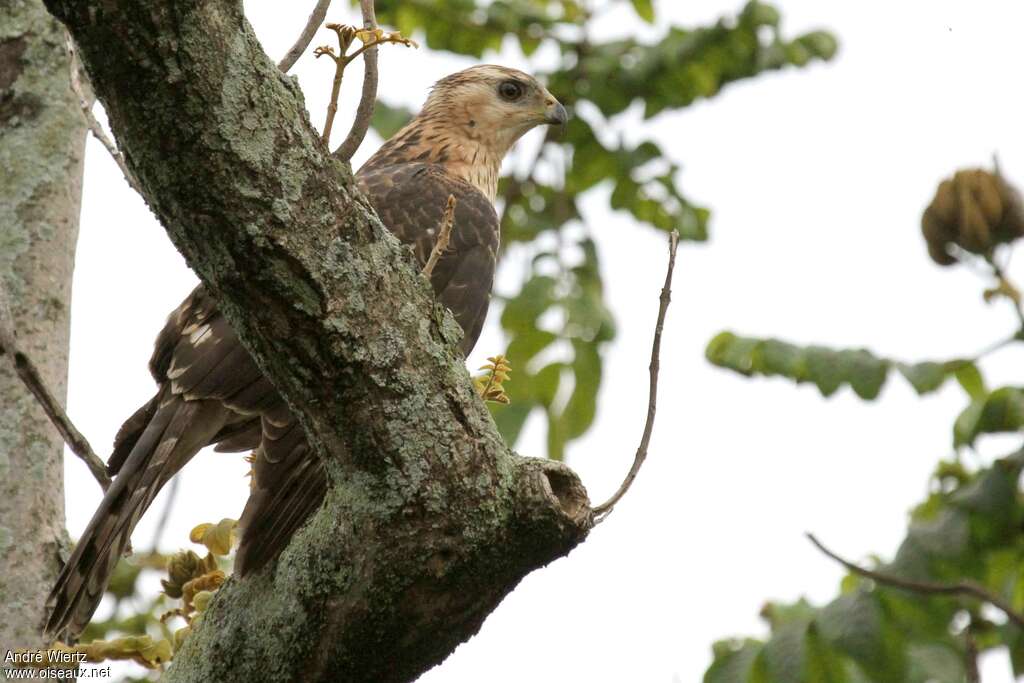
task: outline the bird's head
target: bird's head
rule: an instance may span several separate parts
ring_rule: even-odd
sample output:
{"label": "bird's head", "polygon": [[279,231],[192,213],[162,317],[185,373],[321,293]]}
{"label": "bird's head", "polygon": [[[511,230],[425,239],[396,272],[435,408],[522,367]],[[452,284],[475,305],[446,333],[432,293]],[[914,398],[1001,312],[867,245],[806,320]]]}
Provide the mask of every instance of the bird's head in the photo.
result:
{"label": "bird's head", "polygon": [[460,127],[466,136],[474,139],[491,140],[505,152],[520,137],[535,126],[546,124],[564,125],[567,120],[567,113],[563,105],[542,85],[532,76],[514,69],[493,65],[480,65],[449,75],[436,83],[424,107],[424,114],[444,116]]}
{"label": "bird's head", "polygon": [[498,176],[503,158],[521,136],[538,125],[549,124],[565,125],[567,118],[566,110],[536,79],[518,70],[492,65],[482,65],[449,75],[435,84],[421,112],[374,154],[359,172],[400,163],[429,163],[444,167],[447,172],[472,184],[493,202],[497,194]]}

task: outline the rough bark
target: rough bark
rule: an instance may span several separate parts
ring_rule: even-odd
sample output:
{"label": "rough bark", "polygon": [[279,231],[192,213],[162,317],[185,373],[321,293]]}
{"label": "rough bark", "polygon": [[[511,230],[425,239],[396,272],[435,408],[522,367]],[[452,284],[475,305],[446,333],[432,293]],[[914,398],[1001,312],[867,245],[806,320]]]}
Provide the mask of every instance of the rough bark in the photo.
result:
{"label": "rough bark", "polygon": [[[0,286],[6,293],[21,348],[34,359],[49,387],[60,400],[65,400],[68,353],[70,292],[79,214],[85,127],[69,84],[69,68],[62,28],[48,13],[40,0],[10,0],[0,3]],[[65,542],[62,444],[58,434],[16,374],[8,358],[0,356],[0,612],[0,658],[11,648],[42,647],[43,603],[60,567],[60,546]]]}
{"label": "rough bark", "polygon": [[225,585],[165,676],[166,681],[407,681],[438,662],[477,630],[485,617],[525,574],[567,553],[586,536],[591,518],[589,503],[577,476],[561,464],[516,456],[503,444],[454,347],[460,332],[449,313],[436,305],[426,280],[414,270],[409,253],[382,226],[353,185],[349,167],[333,159],[309,123],[299,88],[264,55],[237,1],[47,0],[48,7],[70,28],[132,170],[173,242],[216,296],[244,343],[296,412],[328,470],[332,484],[324,505],[268,572]]}

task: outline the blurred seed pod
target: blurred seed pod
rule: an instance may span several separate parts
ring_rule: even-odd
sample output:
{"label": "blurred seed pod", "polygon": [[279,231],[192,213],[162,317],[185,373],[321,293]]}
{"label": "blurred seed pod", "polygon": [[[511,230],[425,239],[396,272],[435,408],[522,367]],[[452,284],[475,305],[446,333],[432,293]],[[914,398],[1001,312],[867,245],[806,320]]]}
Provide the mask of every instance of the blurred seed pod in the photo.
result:
{"label": "blurred seed pod", "polygon": [[165,594],[172,598],[181,598],[185,584],[194,579],[202,576],[216,569],[216,560],[212,555],[202,558],[192,551],[181,551],[172,556],[168,562],[168,580],[160,580]]}
{"label": "blurred seed pod", "polygon": [[932,201],[922,216],[922,230],[930,257],[937,263],[944,266],[956,263],[957,259],[949,251],[949,245],[954,244],[972,253],[986,254],[998,244],[1010,242],[1024,235],[1024,206],[1019,193],[997,173],[979,169],[964,169],[956,172],[954,176],[941,182]]}

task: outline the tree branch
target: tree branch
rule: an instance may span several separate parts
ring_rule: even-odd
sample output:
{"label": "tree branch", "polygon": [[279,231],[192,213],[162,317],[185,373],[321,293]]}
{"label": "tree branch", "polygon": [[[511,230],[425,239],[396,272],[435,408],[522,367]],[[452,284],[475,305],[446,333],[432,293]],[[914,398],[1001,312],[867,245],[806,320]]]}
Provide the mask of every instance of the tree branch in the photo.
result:
{"label": "tree branch", "polygon": [[[334,153],[335,157],[344,161],[349,162],[362,143],[371,123],[375,107],[378,84],[378,47],[374,45],[367,49],[363,55],[364,73],[361,98],[350,130],[344,141]],[[374,0],[360,0],[364,29],[372,31],[378,27],[375,16]]]}
{"label": "tree branch", "polygon": [[593,509],[596,524],[604,520],[618,502],[630,488],[646,458],[655,420],[658,382],[660,367],[660,350],[662,333],[671,296],[671,288],[678,242],[678,234],[673,230],[669,237],[669,258],[664,285],[661,291],[659,310],[656,323],[649,367],[649,394],[647,416],[640,444],[636,452],[633,463],[626,477],[616,492],[606,501]]}
{"label": "tree branch", "polygon": [[485,617],[526,574],[566,554],[587,536],[593,518],[585,490],[574,473],[562,464],[515,456],[503,442],[455,347],[462,334],[450,312],[438,305],[408,250],[381,225],[356,189],[349,167],[334,158],[311,126],[298,87],[265,56],[238,2],[183,3],[172,0],[45,0],[51,11],[69,27],[132,169],[169,236],[213,294],[239,338],[294,412],[329,477],[324,503],[275,562],[260,573],[226,582],[164,676],[163,681],[411,681],[477,631]]}
{"label": "tree branch", "polygon": [[39,370],[29,356],[19,348],[13,327],[6,293],[0,285],[0,354],[6,355],[10,358],[16,373],[22,382],[33,395],[72,452],[84,462],[102,489],[106,491],[111,482],[103,462],[96,454],[86,438],[74,425],[56,398],[46,385]]}
{"label": "tree branch", "polygon": [[323,23],[332,0],[319,0],[316,5],[299,37],[282,59],[277,66],[282,73],[287,73],[294,65],[308,47],[317,31]]}
{"label": "tree branch", "polygon": [[123,155],[116,145],[99,123],[92,111],[92,98],[86,95],[80,77],[80,67],[77,57],[74,43],[70,35],[65,33],[66,47],[69,57],[70,86],[78,101],[81,111],[91,133],[103,146],[113,159],[121,171],[125,180],[131,188],[141,195],[137,182],[127,166]]}
{"label": "tree branch", "polygon": [[1024,629],[1024,616],[1019,613],[1006,601],[975,582],[966,580],[955,583],[945,583],[910,580],[861,567],[841,557],[826,547],[810,532],[805,535],[815,547],[829,558],[837,562],[853,573],[870,579],[880,584],[925,595],[951,595],[971,597],[990,604],[1001,611],[1019,628]]}

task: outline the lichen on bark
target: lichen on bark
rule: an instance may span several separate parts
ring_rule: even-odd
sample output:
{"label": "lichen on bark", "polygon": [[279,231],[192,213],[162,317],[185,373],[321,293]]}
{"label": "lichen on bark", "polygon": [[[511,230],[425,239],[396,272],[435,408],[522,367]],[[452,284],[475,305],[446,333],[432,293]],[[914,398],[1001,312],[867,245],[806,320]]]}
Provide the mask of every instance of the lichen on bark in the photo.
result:
{"label": "lichen on bark", "polygon": [[[62,26],[50,16],[40,0],[15,0],[0,4],[0,170],[0,285],[6,293],[21,348],[31,355],[52,392],[63,401],[66,393],[71,279],[77,237],[85,126],[69,84],[69,67]],[[43,603],[60,567],[60,549],[67,545],[64,528],[63,451],[61,439],[27,389],[21,384],[8,358],[0,355],[0,608],[0,658],[11,648],[42,647]]]}
{"label": "lichen on bark", "polygon": [[241,339],[298,416],[329,473],[331,486],[323,506],[268,571],[225,584],[165,676],[166,681],[343,680],[407,681],[438,662],[477,630],[485,617],[525,574],[567,553],[585,537],[591,523],[590,505],[579,479],[565,465],[517,456],[504,445],[455,348],[460,333],[450,314],[436,304],[428,282],[415,270],[410,254],[380,223],[353,184],[350,168],[333,158],[311,126],[298,87],[266,58],[236,1],[46,0],[52,12],[69,26],[130,166],[171,239],[215,295]]}

